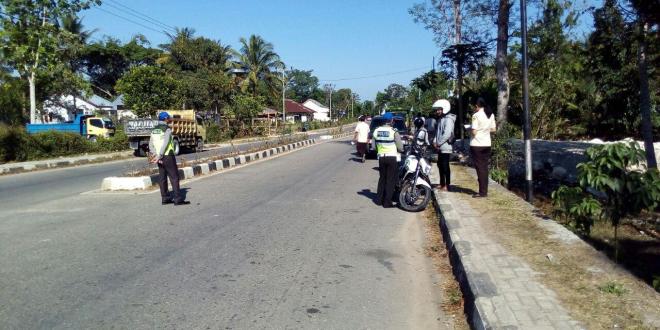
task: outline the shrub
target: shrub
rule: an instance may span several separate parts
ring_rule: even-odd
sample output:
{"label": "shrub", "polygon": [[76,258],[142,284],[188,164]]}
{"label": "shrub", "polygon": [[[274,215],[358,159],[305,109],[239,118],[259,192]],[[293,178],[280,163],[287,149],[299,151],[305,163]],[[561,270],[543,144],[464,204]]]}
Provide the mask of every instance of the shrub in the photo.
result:
{"label": "shrub", "polygon": [[29,137],[25,130],[21,127],[16,127],[0,124],[0,162],[3,163],[16,160],[23,160],[28,159],[24,147],[29,143],[28,141]]}

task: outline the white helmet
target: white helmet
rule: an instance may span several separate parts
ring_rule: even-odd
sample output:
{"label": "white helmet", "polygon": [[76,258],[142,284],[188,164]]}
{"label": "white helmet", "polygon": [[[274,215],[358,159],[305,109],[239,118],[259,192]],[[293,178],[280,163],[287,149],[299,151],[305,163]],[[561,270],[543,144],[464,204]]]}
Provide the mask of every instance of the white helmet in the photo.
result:
{"label": "white helmet", "polygon": [[443,109],[443,113],[446,114],[450,112],[451,110],[451,106],[449,101],[445,99],[441,99],[436,101],[435,101],[432,106],[432,108],[436,109],[437,108],[441,108]]}

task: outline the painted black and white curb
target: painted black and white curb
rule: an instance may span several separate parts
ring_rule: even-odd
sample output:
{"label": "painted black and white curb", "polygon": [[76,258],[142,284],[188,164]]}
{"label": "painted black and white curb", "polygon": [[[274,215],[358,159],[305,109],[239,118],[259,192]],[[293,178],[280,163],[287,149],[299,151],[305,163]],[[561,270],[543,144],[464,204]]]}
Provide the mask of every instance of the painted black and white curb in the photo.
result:
{"label": "painted black and white curb", "polygon": [[[231,156],[221,159],[204,161],[195,165],[179,168],[179,176],[181,180],[190,179],[200,175],[205,175],[213,172],[231,168],[291,151],[316,144],[316,138],[306,140],[255,152]],[[107,177],[103,179],[101,186],[101,191],[147,190],[158,183],[158,174],[153,174],[149,176],[129,177]],[[352,132],[330,136],[334,138],[348,137]]]}

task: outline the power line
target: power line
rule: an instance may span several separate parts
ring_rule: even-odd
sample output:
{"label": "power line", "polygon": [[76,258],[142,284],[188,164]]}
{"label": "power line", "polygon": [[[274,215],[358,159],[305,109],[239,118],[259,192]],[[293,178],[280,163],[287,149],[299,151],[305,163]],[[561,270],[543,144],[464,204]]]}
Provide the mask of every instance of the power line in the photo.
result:
{"label": "power line", "polygon": [[176,28],[161,21],[152,17],[142,13],[123,4],[118,1],[114,0],[108,0],[113,3],[106,2],[104,3],[114,8],[130,15],[139,19],[151,23],[149,24],[157,25],[162,28],[168,29],[176,32]]}
{"label": "power line", "polygon": [[412,69],[394,72],[379,74],[369,76],[353,77],[349,78],[331,79],[320,80],[318,81],[328,82],[343,81],[354,80],[365,79],[381,77],[395,75],[403,73],[418,71],[424,69],[428,69],[428,66],[422,66],[424,67],[420,67]]}
{"label": "power line", "polygon": [[159,30],[157,30],[153,28],[140,23],[133,20],[112,12],[104,9],[100,7],[95,7],[95,8],[111,15],[122,19],[132,23],[143,27],[146,28],[155,32],[162,33],[167,36],[168,35],[165,31]]}

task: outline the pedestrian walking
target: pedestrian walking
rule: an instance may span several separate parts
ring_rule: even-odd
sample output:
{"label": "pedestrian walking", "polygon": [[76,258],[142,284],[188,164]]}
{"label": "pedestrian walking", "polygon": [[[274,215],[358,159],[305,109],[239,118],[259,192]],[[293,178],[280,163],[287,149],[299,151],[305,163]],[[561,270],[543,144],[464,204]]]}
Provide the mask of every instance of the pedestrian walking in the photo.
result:
{"label": "pedestrian walking", "polygon": [[399,153],[403,151],[403,146],[399,134],[392,126],[392,121],[393,117],[391,113],[383,114],[384,124],[373,131],[372,144],[377,153],[379,162],[379,178],[377,192],[377,198],[376,203],[386,208],[392,207],[392,199],[397,178],[397,173],[398,163],[401,157]]}
{"label": "pedestrian walking", "polygon": [[[159,183],[162,201],[163,205],[172,203],[175,205],[181,205],[190,204],[190,201],[185,201],[180,191],[178,170],[174,150],[174,143],[171,128],[167,125],[172,122],[170,115],[166,112],[161,112],[158,117],[159,121],[158,125],[152,130],[149,144],[150,158],[150,162],[158,165],[159,175]],[[169,196],[168,187],[168,176],[172,187],[173,198]]]}
{"label": "pedestrian walking", "polygon": [[368,137],[370,130],[369,125],[365,122],[366,116],[359,116],[359,121],[355,129],[354,134],[353,140],[356,144],[356,148],[357,152],[363,163],[365,162],[368,141]]}
{"label": "pedestrian walking", "polygon": [[471,132],[472,138],[470,144],[470,148],[478,178],[479,188],[479,192],[473,195],[474,198],[482,197],[486,197],[488,192],[488,170],[491,153],[491,138],[490,133],[495,132],[496,128],[495,116],[489,106],[486,104],[484,98],[478,98],[474,107],[475,112],[472,117],[471,127]]}
{"label": "pedestrian walking", "polygon": [[456,116],[450,112],[451,110],[451,106],[449,101],[445,99],[434,101],[434,107],[439,118],[436,131],[436,137],[434,145],[435,148],[438,152],[438,163],[437,163],[440,179],[439,190],[449,191],[450,183],[450,168],[449,163],[450,157],[453,152],[454,132],[454,128]]}

